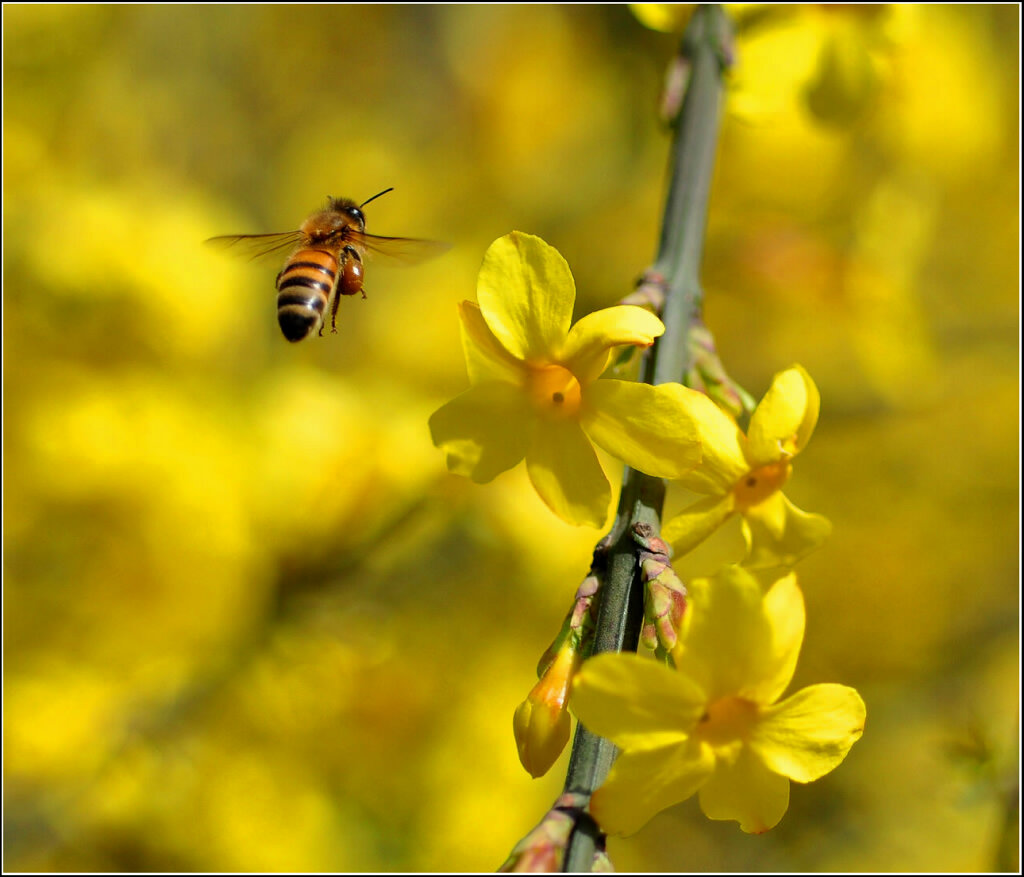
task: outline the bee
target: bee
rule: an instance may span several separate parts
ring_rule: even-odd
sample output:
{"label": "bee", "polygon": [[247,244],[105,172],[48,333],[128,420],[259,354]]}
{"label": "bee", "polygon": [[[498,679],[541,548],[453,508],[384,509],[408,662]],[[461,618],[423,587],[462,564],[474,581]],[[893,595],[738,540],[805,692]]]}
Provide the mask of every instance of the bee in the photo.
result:
{"label": "bee", "polygon": [[221,236],[209,239],[208,243],[224,246],[240,245],[253,252],[253,259],[289,249],[290,253],[276,279],[278,322],[286,340],[298,342],[311,335],[315,328],[322,337],[326,312],[330,306],[331,332],[337,334],[336,317],[341,297],[361,293],[364,300],[364,258],[369,252],[413,262],[432,257],[447,249],[447,245],[435,241],[374,235],[366,232],[364,206],[392,190],[393,186],[359,204],[351,199],[328,197],[326,207],[311,214],[296,231],[266,234]]}

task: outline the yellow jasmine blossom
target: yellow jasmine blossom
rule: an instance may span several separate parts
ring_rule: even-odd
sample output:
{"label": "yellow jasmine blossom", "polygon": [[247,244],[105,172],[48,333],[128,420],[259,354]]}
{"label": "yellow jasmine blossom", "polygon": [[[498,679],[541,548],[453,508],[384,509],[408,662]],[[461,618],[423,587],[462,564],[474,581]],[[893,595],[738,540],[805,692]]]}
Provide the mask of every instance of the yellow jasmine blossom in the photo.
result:
{"label": "yellow jasmine blossom", "polygon": [[600,378],[611,360],[613,350],[624,345],[650,346],[665,329],[659,318],[637,306],[617,306],[591,313],[571,326],[575,287],[569,267],[557,251],[535,236],[514,232],[496,240],[486,252],[477,283],[478,304],[463,302],[459,308],[470,389],[435,412],[429,420],[434,444],[446,451],[448,468],[483,484],[525,459],[530,480],[548,506],[568,523],[601,526],[607,517],[612,492],[592,444],[596,444],[635,469],[656,477],[678,478],[701,461],[701,453],[694,416],[701,395],[676,384],[652,385]]}
{"label": "yellow jasmine blossom", "polygon": [[[792,109],[804,110],[820,123],[846,126],[864,117],[874,104],[889,70],[895,34],[905,13],[896,4],[782,4],[736,3],[723,5],[738,34],[740,63],[732,69],[729,82],[731,110],[745,117],[764,120],[777,119]],[[692,16],[696,4],[647,4],[629,4],[634,16],[648,28],[667,33],[682,33]]]}
{"label": "yellow jasmine blossom", "polygon": [[707,497],[693,504],[667,523],[661,536],[671,544],[676,555],[686,554],[735,514],[742,514],[748,553],[742,564],[749,568],[763,569],[791,565],[821,544],[831,532],[831,524],[823,516],[802,512],[780,492],[791,473],[792,461],[807,443],[817,422],[820,401],[817,388],[802,366],[795,366],[774,376],[772,385],[752,415],[746,437],[730,417],[710,404],[704,409],[698,423],[705,464],[679,479],[683,487]]}
{"label": "yellow jasmine blossom", "polygon": [[574,677],[570,707],[589,730],[613,741],[622,751],[603,786],[592,796],[591,811],[605,832],[631,835],[658,812],[699,792],[701,809],[711,819],[736,820],[746,833],[760,833],[777,825],[788,807],[790,780],[803,783],[818,779],[839,765],[862,732],[867,711],[856,690],[837,684],[812,685],[777,703],[792,677],[804,634],[804,604],[793,573],[781,578],[764,594],[755,577],[736,566],[711,579],[691,583],[689,619],[675,653],[676,669],[633,654],[602,654],[586,662]]}

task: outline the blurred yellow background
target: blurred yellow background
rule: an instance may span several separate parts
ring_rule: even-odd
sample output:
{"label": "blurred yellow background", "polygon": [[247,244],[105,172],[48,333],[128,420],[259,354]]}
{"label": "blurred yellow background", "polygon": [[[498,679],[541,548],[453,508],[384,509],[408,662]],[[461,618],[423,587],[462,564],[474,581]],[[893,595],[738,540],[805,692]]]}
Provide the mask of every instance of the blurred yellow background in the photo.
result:
{"label": "blurred yellow background", "polygon": [[[425,425],[429,413],[466,386],[454,304],[472,297],[484,248],[512,228],[540,235],[564,254],[577,278],[577,316],[618,301],[655,254],[669,138],[657,119],[658,91],[676,39],[642,27],[626,7],[410,7],[4,6],[4,867],[17,870],[494,870],[560,791],[567,757],[536,782],[518,765],[510,720],[587,567],[599,531],[567,528],[541,504],[519,469],[482,488],[447,473]],[[775,372],[799,361],[821,387],[822,420],[786,494],[835,523],[833,539],[797,570],[808,600],[808,634],[794,686],[827,681],[857,686],[869,707],[866,733],[841,768],[813,786],[793,786],[791,809],[777,830],[756,838],[703,818],[691,799],[609,849],[619,870],[982,870],[1016,866],[1019,682],[1018,7],[807,8],[753,18],[738,38],[712,195],[705,264],[706,314],[728,369],[758,398]],[[201,245],[211,235],[291,230],[329,194],[362,200],[390,185],[395,191],[366,208],[370,231],[451,241],[445,257],[409,270],[369,264],[365,299],[341,301],[338,335],[288,345],[276,327],[274,279],[280,263],[238,261]],[[690,575],[737,545],[735,530],[684,566]],[[1007,819],[1014,844],[998,852]]]}

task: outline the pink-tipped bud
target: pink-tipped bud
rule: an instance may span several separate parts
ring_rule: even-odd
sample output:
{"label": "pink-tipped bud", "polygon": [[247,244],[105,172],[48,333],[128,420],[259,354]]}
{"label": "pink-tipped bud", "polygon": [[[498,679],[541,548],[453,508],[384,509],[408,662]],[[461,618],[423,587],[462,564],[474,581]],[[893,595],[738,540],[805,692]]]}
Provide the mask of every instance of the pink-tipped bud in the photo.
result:
{"label": "pink-tipped bud", "polygon": [[661,538],[654,535],[651,525],[637,523],[634,527],[634,538],[640,547],[638,557],[642,578],[645,584],[644,624],[641,632],[640,641],[642,645],[655,651],[656,656],[666,657],[676,646],[687,605],[685,586],[676,574],[670,563],[669,546]]}
{"label": "pink-tipped bud", "polygon": [[690,328],[688,338],[692,366],[684,377],[684,384],[707,395],[724,411],[735,418],[751,413],[756,406],[755,400],[734,380],[726,372],[719,358],[712,333],[702,324],[697,323]]}
{"label": "pink-tipped bud", "polygon": [[681,54],[677,54],[670,63],[667,69],[660,102],[660,114],[663,121],[668,124],[674,124],[680,112],[689,84],[692,66],[690,60]]}
{"label": "pink-tipped bud", "polygon": [[498,871],[508,873],[556,873],[562,870],[565,849],[575,823],[571,815],[552,809],[539,825],[517,844],[509,857]]}
{"label": "pink-tipped bud", "polygon": [[558,653],[527,697],[514,712],[513,726],[520,760],[524,768],[535,778],[542,776],[549,770],[568,742],[571,722],[567,707],[567,699],[571,680],[580,663],[578,651],[567,644]]}
{"label": "pink-tipped bud", "polygon": [[[565,851],[573,829],[587,805],[587,796],[576,793],[563,793],[537,826],[516,844],[506,862],[499,868],[499,872],[510,873],[557,873],[563,870]],[[614,871],[602,850],[594,855],[592,871]]]}
{"label": "pink-tipped bud", "polygon": [[665,276],[661,273],[649,268],[637,281],[634,291],[623,298],[618,304],[625,305],[632,305],[646,308],[657,315],[661,314],[667,293],[667,282]]}

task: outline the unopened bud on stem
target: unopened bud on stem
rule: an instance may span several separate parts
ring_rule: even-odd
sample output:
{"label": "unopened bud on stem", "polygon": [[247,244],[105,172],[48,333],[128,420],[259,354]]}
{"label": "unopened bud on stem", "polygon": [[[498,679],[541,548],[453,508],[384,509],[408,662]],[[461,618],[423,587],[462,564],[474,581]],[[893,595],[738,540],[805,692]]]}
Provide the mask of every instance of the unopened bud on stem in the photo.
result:
{"label": "unopened bud on stem", "polygon": [[669,546],[660,537],[654,536],[652,528],[646,524],[636,524],[633,531],[634,539],[640,547],[638,559],[645,588],[644,624],[641,632],[640,641],[642,645],[655,651],[657,658],[666,659],[677,643],[687,604],[685,586],[672,568],[669,557]]}
{"label": "unopened bud on stem", "polygon": [[[587,805],[587,796],[576,793],[564,793],[557,800],[538,825],[516,844],[508,858],[498,871],[505,873],[555,873],[563,870],[566,847],[572,832]],[[595,851],[591,872],[608,872],[613,870],[604,849]]]}
{"label": "unopened bud on stem", "polygon": [[688,330],[688,343],[692,365],[684,377],[684,385],[705,393],[722,409],[735,418],[748,414],[756,407],[756,402],[737,382],[728,375],[719,357],[713,335],[703,324],[695,320]]}
{"label": "unopened bud on stem", "polygon": [[581,663],[578,651],[568,641],[558,653],[524,701],[515,711],[513,725],[520,760],[524,768],[536,779],[548,771],[568,742],[570,727],[570,717],[566,706],[571,679]]}

